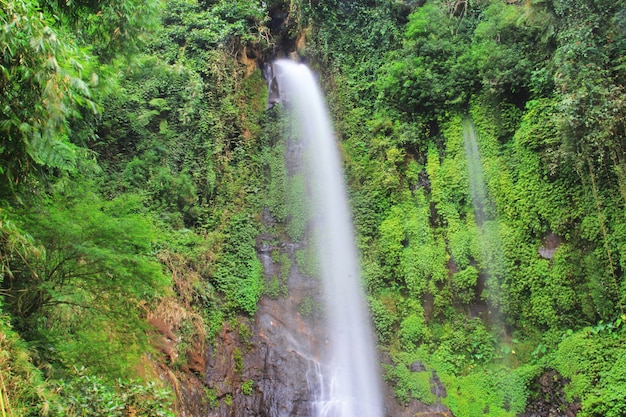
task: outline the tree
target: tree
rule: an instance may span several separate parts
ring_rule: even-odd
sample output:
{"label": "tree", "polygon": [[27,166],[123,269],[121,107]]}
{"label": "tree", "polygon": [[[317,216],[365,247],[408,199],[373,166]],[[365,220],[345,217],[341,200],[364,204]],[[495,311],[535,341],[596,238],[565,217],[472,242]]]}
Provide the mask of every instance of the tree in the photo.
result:
{"label": "tree", "polygon": [[80,108],[88,108],[93,112],[97,111],[86,79],[92,76],[87,70],[89,59],[88,54],[73,44],[61,33],[53,29],[51,21],[45,17],[34,0],[1,0],[0,5],[0,92],[0,173],[4,177],[0,184],[0,196],[20,183],[29,172],[49,168],[73,169],[81,150],[69,140],[69,125],[72,118],[76,117]]}
{"label": "tree", "polygon": [[6,296],[5,309],[12,314],[15,326],[27,340],[40,344],[72,343],[74,348],[66,350],[68,363],[85,360],[90,356],[92,366],[109,369],[132,367],[133,361],[106,361],[90,342],[108,340],[104,350],[113,350],[124,355],[137,354],[140,346],[146,342],[144,333],[136,331],[143,326],[139,321],[141,304],[164,292],[169,282],[153,255],[156,242],[156,229],[149,218],[141,212],[141,200],[128,196],[106,202],[84,189],[79,189],[76,194],[59,195],[39,204],[35,209],[16,211],[13,215],[22,230],[28,230],[32,237],[31,250],[11,250],[9,234],[4,234],[4,247],[9,255],[5,269],[11,271],[1,283],[3,292]]}

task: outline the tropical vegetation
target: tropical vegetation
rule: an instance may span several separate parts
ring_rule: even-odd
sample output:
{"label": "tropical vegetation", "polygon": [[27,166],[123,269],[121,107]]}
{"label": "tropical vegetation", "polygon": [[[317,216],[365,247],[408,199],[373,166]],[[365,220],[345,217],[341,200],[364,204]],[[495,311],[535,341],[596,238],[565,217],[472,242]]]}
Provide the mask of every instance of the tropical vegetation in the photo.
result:
{"label": "tropical vegetation", "polygon": [[[268,88],[261,65],[293,52],[318,72],[327,95],[343,157],[368,300],[380,349],[392,359],[383,370],[399,401],[435,402],[429,379],[434,371],[448,391],[442,401],[457,417],[521,415],[543,401],[581,416],[622,416],[626,411],[626,116],[626,3],[622,0],[235,0],[146,0],[78,1],[0,0],[0,413],[4,416],[174,416],[177,411],[176,376],[187,370],[190,355],[212,343],[224,322],[244,327],[262,297],[288,297],[285,280],[292,261],[275,255],[284,270],[279,277],[265,278],[255,241],[266,228],[261,213],[269,210],[285,238],[300,242],[306,235],[302,181],[285,167],[284,120],[280,105],[267,109]],[[301,252],[295,266],[314,276],[309,254]],[[171,331],[176,345],[162,345],[158,332]],[[546,399],[546,386],[563,392],[562,399]],[[470,141],[475,141],[480,156],[466,156]],[[302,310],[305,316],[320,307],[311,300]],[[417,360],[427,371],[410,371]],[[243,387],[251,394],[254,380]]]}

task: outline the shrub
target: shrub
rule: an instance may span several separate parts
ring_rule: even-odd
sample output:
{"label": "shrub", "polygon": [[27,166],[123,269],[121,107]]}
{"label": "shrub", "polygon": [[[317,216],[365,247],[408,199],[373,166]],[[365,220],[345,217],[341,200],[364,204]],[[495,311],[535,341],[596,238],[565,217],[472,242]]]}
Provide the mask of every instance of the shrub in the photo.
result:
{"label": "shrub", "polygon": [[175,415],[172,411],[172,393],[168,390],[160,388],[154,383],[144,383],[138,380],[126,381],[118,380],[113,384],[109,384],[99,377],[87,375],[83,368],[73,378],[62,382],[58,388],[63,399],[61,403],[62,410],[61,414],[70,417],[121,417],[127,415],[134,415],[138,417],[171,417]]}
{"label": "shrub", "polygon": [[394,330],[395,325],[398,319],[397,315],[393,310],[395,306],[388,306],[381,298],[369,297],[369,305],[375,328],[375,331],[380,343],[387,343],[391,340]]}
{"label": "shrub", "polygon": [[594,328],[587,328],[567,336],[561,341],[555,354],[553,363],[558,371],[565,377],[572,380],[565,390],[569,400],[581,398],[582,408],[578,416],[587,417],[615,417],[624,415],[626,408],[626,359],[626,348],[624,348],[624,336],[613,326],[606,326],[602,323]]}
{"label": "shrub", "polygon": [[386,366],[385,379],[394,383],[394,391],[399,402],[406,404],[412,397],[426,404],[431,404],[435,402],[435,397],[431,391],[431,383],[430,381],[431,373],[426,371],[422,372],[411,372],[409,368],[403,362],[393,366]]}
{"label": "shrub", "polygon": [[414,350],[416,346],[428,339],[429,332],[423,316],[413,313],[401,321],[399,333],[401,345],[404,350],[409,352]]}
{"label": "shrub", "polygon": [[468,266],[467,268],[454,274],[452,278],[453,282],[453,287],[457,299],[463,303],[468,304],[475,298],[475,287],[477,283],[479,274],[477,269],[473,266]]}
{"label": "shrub", "polygon": [[263,272],[263,267],[256,253],[255,246],[256,230],[252,222],[245,213],[238,213],[231,218],[226,229],[222,251],[217,262],[216,269],[212,279],[217,289],[223,293],[226,300],[226,309],[232,312],[239,311],[252,315],[256,312],[257,303],[262,293],[264,285]]}

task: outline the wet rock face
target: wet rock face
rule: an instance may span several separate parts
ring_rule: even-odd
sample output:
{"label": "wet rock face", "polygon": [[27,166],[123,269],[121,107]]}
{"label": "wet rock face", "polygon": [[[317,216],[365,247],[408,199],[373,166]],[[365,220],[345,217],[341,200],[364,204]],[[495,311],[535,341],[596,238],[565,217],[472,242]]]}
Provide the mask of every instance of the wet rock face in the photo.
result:
{"label": "wet rock face", "polygon": [[263,349],[266,353],[263,378],[259,381],[258,388],[260,395],[259,409],[261,416],[268,417],[310,416],[311,411],[310,395],[306,378],[308,365],[303,357],[294,352],[285,352],[267,346]]}
{"label": "wet rock face", "polygon": [[411,372],[425,372],[426,370],[426,368],[424,364],[420,361],[416,361],[412,363],[409,368]]}
{"label": "wet rock face", "polygon": [[416,400],[412,399],[406,404],[399,404],[395,398],[395,395],[393,391],[390,387],[385,387],[385,417],[454,417],[451,411],[439,402],[429,405],[424,404]]}
{"label": "wet rock face", "polygon": [[439,401],[440,398],[446,398],[447,396],[447,391],[441,380],[435,371],[433,369],[432,374],[432,376],[430,380],[431,384],[431,393],[436,396],[436,397]]}
{"label": "wet rock face", "polygon": [[556,251],[561,244],[562,240],[559,236],[557,236],[552,233],[548,233],[542,240],[542,245],[538,248],[538,252],[542,258],[547,259],[552,259]]}
{"label": "wet rock face", "polygon": [[[279,330],[264,328],[252,337],[252,341],[246,342],[232,329],[225,327],[219,337],[220,342],[210,354],[206,382],[209,389],[213,390],[219,404],[206,415],[224,417],[309,417],[311,410],[311,402],[307,377],[310,366],[310,361],[295,350],[286,349],[279,342],[284,339]],[[277,328],[279,324],[274,322],[272,317],[263,312],[260,318],[255,321],[254,327],[265,321],[261,326],[269,325]]]}
{"label": "wet rock face", "polygon": [[[305,317],[299,312],[304,298],[317,299],[321,296],[317,280],[304,276],[292,265],[287,277],[280,277],[287,282],[288,296],[273,298],[265,296],[259,301],[257,313],[253,319],[240,317],[237,324],[224,324],[215,344],[206,354],[206,371],[204,379],[205,397],[213,397],[209,400],[200,398],[193,392],[189,392],[190,402],[196,402],[186,407],[187,416],[236,417],[311,417],[313,407],[313,399],[310,387],[316,356],[315,340],[322,340],[320,318],[312,316]],[[266,276],[268,280],[286,271],[271,254],[281,253],[281,259],[290,259],[290,264],[295,266],[295,253],[300,247],[295,244],[279,242],[273,235],[261,236],[257,243],[258,255],[264,266]],[[270,223],[269,213],[263,213],[265,223]]]}
{"label": "wet rock face", "polygon": [[[204,415],[224,417],[265,417],[310,416],[309,390],[306,378],[308,367],[308,361],[296,352],[285,350],[267,340],[256,340],[247,347],[247,352],[242,354],[243,370],[238,363],[238,343],[228,343],[240,339],[231,329],[225,329],[219,337],[227,343],[217,346],[212,353],[207,374],[207,384],[217,397],[217,404]],[[265,336],[260,334],[261,339]]]}
{"label": "wet rock face", "polygon": [[[250,372],[255,375],[255,392],[259,416],[268,417],[311,417],[313,402],[311,386],[311,374],[314,369],[314,361],[318,356],[314,342],[323,338],[320,317],[305,317],[299,312],[304,298],[319,299],[320,293],[317,280],[303,276],[296,267],[292,265],[287,281],[289,296],[276,299],[264,297],[259,303],[254,325],[254,347],[246,357]],[[281,268],[267,256],[267,250],[278,251],[284,254],[295,266],[295,252],[299,249],[299,245],[280,243],[275,248],[268,244],[272,237],[264,240],[262,235],[258,249],[267,277],[276,276]],[[238,416],[258,414],[233,414]]]}

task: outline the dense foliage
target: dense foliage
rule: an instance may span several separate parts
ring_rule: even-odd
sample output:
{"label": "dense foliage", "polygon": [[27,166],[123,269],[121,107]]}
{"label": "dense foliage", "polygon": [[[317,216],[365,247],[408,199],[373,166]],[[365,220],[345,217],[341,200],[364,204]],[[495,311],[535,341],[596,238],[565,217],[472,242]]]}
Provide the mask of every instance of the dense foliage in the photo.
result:
{"label": "dense foliage", "polygon": [[[407,369],[415,360],[426,362],[428,370],[436,371],[449,391],[443,400],[457,416],[500,415],[517,415],[538,399],[535,392],[544,373],[555,370],[572,383],[565,388],[567,399],[586,416],[619,415],[622,411],[623,384],[612,382],[619,372],[614,363],[621,354],[609,345],[622,343],[626,281],[624,275],[624,135],[622,119],[624,70],[623,37],[624,2],[573,1],[499,1],[353,2],[338,2],[332,9],[325,1],[313,7],[314,30],[310,52],[331,63],[319,68],[329,82],[333,112],[342,141],[372,314],[381,345],[385,346],[396,363],[385,372],[403,402],[412,397],[432,403],[428,378]],[[610,358],[592,350],[606,344]],[[574,345],[581,356],[573,360],[570,352]],[[478,153],[470,153],[473,139]]]}
{"label": "dense foliage", "polygon": [[[307,275],[315,275],[312,254],[300,249],[294,261],[279,253],[272,255],[281,272],[265,281],[255,247],[265,211],[273,215],[275,232],[296,243],[307,236],[303,180],[284,165],[283,120],[279,106],[266,110],[267,88],[258,67],[263,58],[295,51],[320,73],[340,139],[370,307],[380,346],[393,361],[384,370],[400,401],[444,402],[456,416],[514,416],[540,403],[545,375],[558,375],[566,401],[582,416],[621,416],[626,411],[624,332],[626,293],[626,126],[624,116],[626,69],[626,5],[624,1],[582,0],[353,0],[306,1],[206,0],[78,2],[0,0],[0,412],[4,415],[166,416],[175,413],[174,394],[157,376],[156,367],[166,366],[172,376],[188,367],[188,356],[208,344],[224,322],[240,320],[242,333],[261,296],[287,297],[286,278],[294,263]],[[447,398],[436,398],[431,390],[433,371],[447,390]],[[308,317],[320,306],[308,298],[300,310]],[[176,341],[175,347],[159,343],[160,331]],[[427,371],[410,371],[418,360]],[[242,390],[251,393],[251,379]]]}
{"label": "dense foliage", "polygon": [[[166,416],[174,414],[172,386],[164,387],[156,367],[170,366],[169,382],[176,385],[175,373],[187,366],[188,354],[204,347],[225,320],[237,314],[252,315],[263,289],[261,265],[255,254],[255,213],[259,211],[262,164],[259,159],[265,91],[259,72],[251,75],[238,59],[246,47],[259,49],[265,43],[265,9],[255,1],[197,3],[183,0],[164,7],[159,1],[69,2],[40,2],[29,0],[1,2],[0,115],[0,284],[2,299],[0,406],[1,415]],[[160,331],[175,339],[173,346],[162,345]]]}

